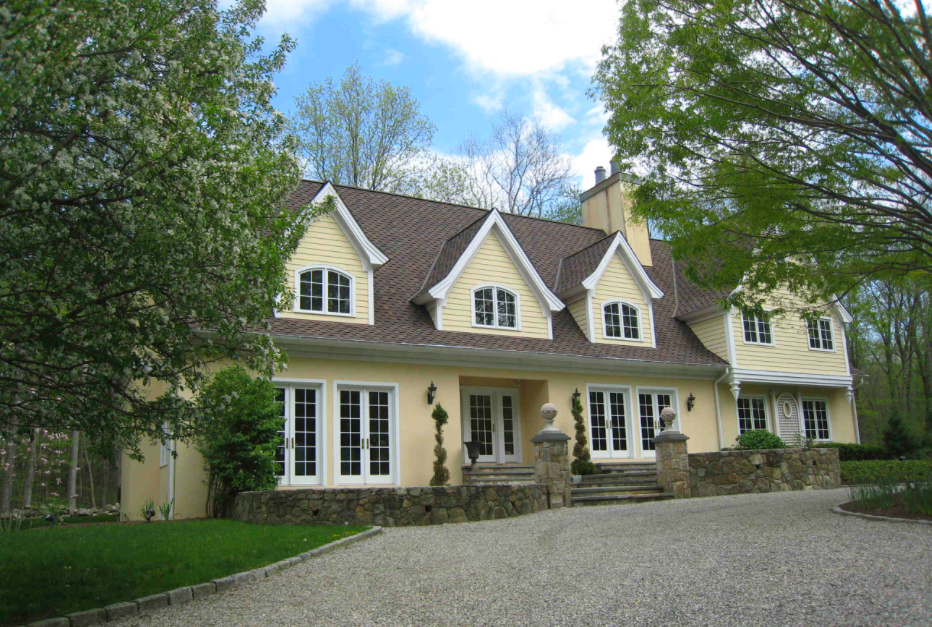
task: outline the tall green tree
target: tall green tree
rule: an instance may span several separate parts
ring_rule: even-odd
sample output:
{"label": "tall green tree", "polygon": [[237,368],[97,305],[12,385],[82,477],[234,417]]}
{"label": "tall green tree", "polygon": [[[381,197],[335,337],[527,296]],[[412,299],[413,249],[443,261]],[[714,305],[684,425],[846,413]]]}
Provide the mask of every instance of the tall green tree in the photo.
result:
{"label": "tall green tree", "polygon": [[[285,120],[272,108],[273,80],[294,43],[286,37],[262,55],[263,41],[249,34],[265,8],[262,0],[243,0],[223,12],[212,0],[11,0],[0,9],[0,239],[0,426],[43,427],[59,432],[80,431],[89,437],[133,447],[139,435],[163,437],[159,425],[167,418],[176,437],[185,438],[197,420],[196,407],[181,395],[197,388],[209,363],[222,358],[245,358],[259,373],[267,373],[283,359],[266,336],[247,333],[271,314],[277,298],[286,291],[284,265],[303,233],[300,221],[281,207],[300,175],[284,134]],[[160,379],[167,393],[157,397],[148,385]]]}
{"label": "tall green tree", "polygon": [[380,191],[399,191],[422,168],[435,128],[421,112],[419,105],[408,87],[396,87],[384,80],[377,83],[371,78],[363,75],[358,63],[348,67],[338,85],[330,76],[321,83],[311,84],[304,93],[296,98],[296,109],[290,121],[291,127],[299,140],[299,155],[304,162],[307,174],[315,179]]}
{"label": "tall green tree", "polygon": [[758,306],[766,293],[780,284],[815,298],[844,293],[864,279],[930,271],[932,263],[932,34],[922,1],[906,7],[889,0],[630,0],[623,7],[617,44],[606,48],[595,78],[595,92],[611,114],[606,131],[626,173],[639,175],[635,210],[670,238],[675,257],[691,259],[692,278],[712,287],[747,286],[729,299],[744,307]]}

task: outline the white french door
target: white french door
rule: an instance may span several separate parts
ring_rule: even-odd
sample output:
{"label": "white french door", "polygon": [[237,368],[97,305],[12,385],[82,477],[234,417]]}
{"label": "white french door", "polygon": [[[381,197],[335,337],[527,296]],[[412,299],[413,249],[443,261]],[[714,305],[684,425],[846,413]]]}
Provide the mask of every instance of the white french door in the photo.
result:
{"label": "white french door", "polygon": [[633,447],[630,435],[632,433],[628,400],[630,388],[624,387],[606,387],[604,388],[589,388],[590,448],[592,457],[596,459],[629,458],[633,456]]}
{"label": "white french door", "polygon": [[359,386],[340,386],[338,390],[337,407],[338,424],[337,429],[337,484],[377,485],[394,484],[394,454],[394,389]]}
{"label": "white french door", "polygon": [[[517,389],[509,388],[487,388],[466,387],[461,388],[463,425],[463,442],[477,442],[479,446],[478,462],[489,463],[513,463],[521,461],[519,393]],[[469,460],[468,455],[464,446],[464,460]]]}
{"label": "white french door", "polygon": [[318,385],[298,384],[277,385],[278,400],[281,404],[282,427],[279,432],[281,440],[276,452],[276,462],[280,485],[318,485],[322,483],[321,436],[320,418],[322,410],[322,386]]}
{"label": "white french door", "polygon": [[641,458],[656,458],[654,439],[656,432],[656,425],[663,409],[670,406],[679,413],[676,404],[676,395],[675,390],[646,390],[638,389],[639,428],[638,433]]}

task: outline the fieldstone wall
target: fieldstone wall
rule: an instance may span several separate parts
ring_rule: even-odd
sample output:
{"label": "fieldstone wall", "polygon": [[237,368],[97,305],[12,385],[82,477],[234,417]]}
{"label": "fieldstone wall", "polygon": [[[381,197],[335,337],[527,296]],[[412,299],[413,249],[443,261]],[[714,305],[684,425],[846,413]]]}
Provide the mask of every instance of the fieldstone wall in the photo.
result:
{"label": "fieldstone wall", "polygon": [[693,497],[782,491],[838,488],[840,484],[840,466],[838,450],[821,448],[809,449],[779,449],[730,451],[688,454],[689,489]]}
{"label": "fieldstone wall", "polygon": [[274,490],[238,493],[233,508],[233,518],[240,521],[269,524],[373,524],[387,527],[437,524],[499,519],[534,513],[548,509],[546,487],[540,484],[513,485],[502,484],[485,486],[414,487],[400,488],[325,488],[297,490]]}

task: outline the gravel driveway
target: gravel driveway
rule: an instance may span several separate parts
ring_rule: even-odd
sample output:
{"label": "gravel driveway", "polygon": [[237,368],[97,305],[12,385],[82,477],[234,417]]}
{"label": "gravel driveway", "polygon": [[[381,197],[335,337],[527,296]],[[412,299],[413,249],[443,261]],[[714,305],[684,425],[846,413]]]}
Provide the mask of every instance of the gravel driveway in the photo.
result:
{"label": "gravel driveway", "polygon": [[569,509],[498,521],[418,528],[387,529],[383,535],[299,566],[249,587],[111,624],[121,626],[229,626],[469,625],[733,625],[760,627],[783,625],[932,625],[932,526],[876,522],[831,514],[830,507],[848,499],[845,490],[692,499],[637,505]]}

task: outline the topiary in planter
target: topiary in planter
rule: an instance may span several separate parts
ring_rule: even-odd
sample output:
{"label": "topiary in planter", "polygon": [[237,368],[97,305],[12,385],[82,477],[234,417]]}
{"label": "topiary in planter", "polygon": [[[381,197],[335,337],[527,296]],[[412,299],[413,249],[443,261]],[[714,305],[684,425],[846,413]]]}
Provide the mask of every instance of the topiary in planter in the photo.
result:
{"label": "topiary in planter", "polygon": [[435,422],[436,431],[435,436],[436,444],[434,448],[435,455],[434,470],[434,474],[430,481],[430,486],[443,486],[448,484],[450,476],[449,470],[444,466],[447,458],[447,453],[443,445],[444,441],[442,433],[442,428],[448,421],[448,414],[438,402],[432,413],[432,417]]}
{"label": "topiary in planter", "polygon": [[780,437],[766,430],[752,430],[744,433],[736,438],[736,444],[733,450],[777,449],[787,448],[788,447]]}
{"label": "topiary in planter", "polygon": [[571,465],[571,472],[575,475],[589,475],[598,473],[596,466],[591,460],[589,451],[587,445],[586,428],[583,416],[583,407],[578,397],[573,396],[572,405],[572,414],[575,424],[575,444],[573,450],[574,459]]}

